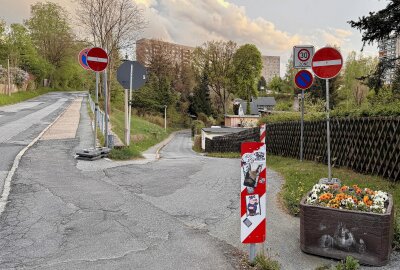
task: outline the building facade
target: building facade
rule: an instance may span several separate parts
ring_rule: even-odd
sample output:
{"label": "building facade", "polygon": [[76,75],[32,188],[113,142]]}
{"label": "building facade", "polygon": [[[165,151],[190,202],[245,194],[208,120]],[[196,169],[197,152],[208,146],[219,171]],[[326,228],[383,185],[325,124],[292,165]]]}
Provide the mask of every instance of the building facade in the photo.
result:
{"label": "building facade", "polygon": [[167,57],[173,62],[180,65],[183,64],[190,64],[192,52],[194,51],[194,47],[187,46],[166,42],[161,40],[153,39],[144,39],[137,40],[136,45],[136,60],[146,66],[149,66],[149,61],[156,55]]}
{"label": "building facade", "polygon": [[[379,51],[379,59],[387,58],[388,59],[392,59],[399,58],[400,56],[400,37],[393,36],[389,38],[381,42],[380,41],[378,45]],[[392,69],[388,69],[385,73],[385,77],[384,79],[385,83],[389,84],[393,81],[395,73],[395,68],[390,68]]]}
{"label": "building facade", "polygon": [[263,66],[262,70],[262,74],[261,74],[265,79],[267,83],[267,84],[276,76],[280,77],[280,57],[278,56],[262,56],[262,62]]}

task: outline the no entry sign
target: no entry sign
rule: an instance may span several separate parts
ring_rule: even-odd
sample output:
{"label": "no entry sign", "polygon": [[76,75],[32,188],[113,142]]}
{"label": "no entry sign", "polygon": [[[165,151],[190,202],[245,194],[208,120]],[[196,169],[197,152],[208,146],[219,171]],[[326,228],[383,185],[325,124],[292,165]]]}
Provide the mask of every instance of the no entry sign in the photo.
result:
{"label": "no entry sign", "polygon": [[313,75],[307,70],[301,70],[296,74],[295,79],[295,83],[297,87],[303,90],[310,88],[313,83]]}
{"label": "no entry sign", "polygon": [[87,55],[87,63],[90,68],[94,71],[98,72],[102,71],[107,68],[108,62],[108,56],[106,52],[101,48],[96,47],[91,49],[90,50]]}
{"label": "no entry sign", "polygon": [[91,70],[87,63],[87,55],[90,49],[91,48],[86,48],[84,49],[79,53],[78,58],[80,64],[83,68],[87,70]]}
{"label": "no entry sign", "polygon": [[343,59],[341,53],[337,49],[330,47],[324,47],[317,51],[314,55],[312,59],[312,70],[316,76],[322,79],[330,79],[336,77],[339,73],[342,68],[343,64]]}
{"label": "no entry sign", "polygon": [[241,227],[241,242],[247,244],[261,243],[265,241],[266,235],[266,149],[264,143],[254,142],[246,142],[241,144]]}

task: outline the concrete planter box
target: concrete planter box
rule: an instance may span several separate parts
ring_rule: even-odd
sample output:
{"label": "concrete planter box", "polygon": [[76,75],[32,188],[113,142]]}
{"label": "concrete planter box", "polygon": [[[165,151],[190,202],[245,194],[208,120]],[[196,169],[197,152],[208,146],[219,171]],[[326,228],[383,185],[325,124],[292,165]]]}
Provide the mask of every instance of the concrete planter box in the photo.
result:
{"label": "concrete planter box", "polygon": [[349,255],[359,260],[361,264],[376,266],[382,266],[388,263],[390,255],[393,236],[393,231],[394,209],[392,196],[389,195],[389,203],[385,214],[380,214],[348,210],[343,210],[305,204],[307,197],[303,198],[300,204],[300,245],[303,252],[336,259],[344,259]]}

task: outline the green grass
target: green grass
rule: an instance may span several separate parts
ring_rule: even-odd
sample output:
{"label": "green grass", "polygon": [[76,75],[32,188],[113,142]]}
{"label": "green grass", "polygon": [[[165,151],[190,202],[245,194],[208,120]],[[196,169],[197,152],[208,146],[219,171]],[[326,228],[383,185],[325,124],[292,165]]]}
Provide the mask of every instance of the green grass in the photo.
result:
{"label": "green grass", "polygon": [[[301,162],[295,159],[287,158],[277,156],[267,155],[267,166],[272,169],[278,172],[284,177],[285,181],[282,192],[282,197],[289,213],[295,216],[299,214],[299,203],[302,197],[304,197],[314,184],[318,183],[319,179],[326,177],[328,173],[326,165],[308,161]],[[388,192],[393,195],[394,201],[395,203],[400,202],[400,184],[394,183],[380,177],[360,174],[348,169],[342,168],[333,168],[332,173],[333,177],[338,178],[342,181],[342,184],[349,185],[357,184],[361,187],[368,187],[377,190],[382,190]]]}
{"label": "green grass", "polygon": [[[131,130],[131,142],[129,147],[116,148],[111,151],[109,157],[113,159],[123,160],[139,158],[142,157],[141,153],[151,147],[165,139],[166,139],[172,130],[168,130],[168,128],[166,133],[163,128],[157,125],[142,119],[136,115],[132,115]],[[124,112],[117,110],[113,110],[111,114],[111,119],[112,129],[120,139],[124,139]]]}
{"label": "green grass", "polygon": [[0,106],[14,104],[39,96],[55,90],[51,88],[40,88],[36,90],[31,90],[22,92],[18,92],[14,93],[10,96],[4,94],[0,94]]}

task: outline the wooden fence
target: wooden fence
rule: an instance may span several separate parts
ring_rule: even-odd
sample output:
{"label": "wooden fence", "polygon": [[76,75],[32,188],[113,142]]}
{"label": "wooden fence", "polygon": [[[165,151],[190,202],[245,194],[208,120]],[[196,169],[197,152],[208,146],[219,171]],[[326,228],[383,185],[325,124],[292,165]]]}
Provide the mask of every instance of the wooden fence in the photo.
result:
{"label": "wooden fence", "polygon": [[[394,181],[400,181],[400,117],[383,117],[379,118],[349,118],[331,119],[331,150],[332,163],[336,166],[340,166],[347,167],[359,172],[363,173],[379,175]],[[282,123],[267,124],[267,135],[266,140],[267,148],[267,152],[277,155],[289,157],[299,158],[300,148],[300,122],[282,122]],[[304,123],[304,158],[310,160],[315,160],[321,162],[327,163],[326,128],[326,121],[313,121]]]}

